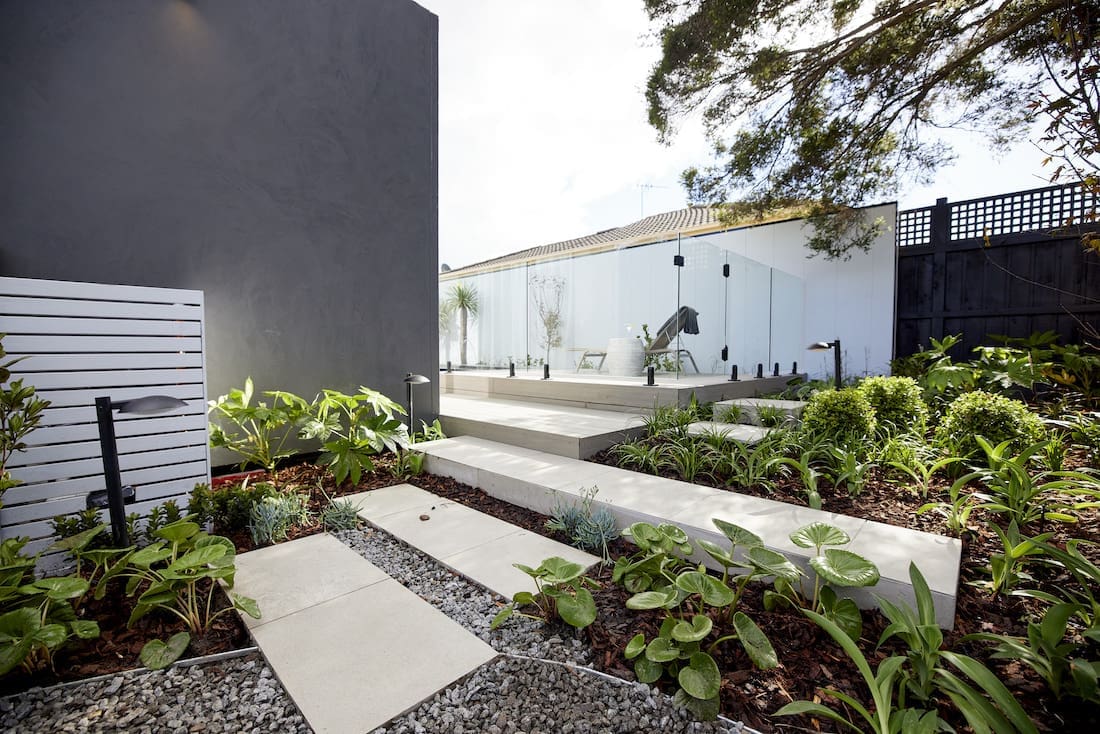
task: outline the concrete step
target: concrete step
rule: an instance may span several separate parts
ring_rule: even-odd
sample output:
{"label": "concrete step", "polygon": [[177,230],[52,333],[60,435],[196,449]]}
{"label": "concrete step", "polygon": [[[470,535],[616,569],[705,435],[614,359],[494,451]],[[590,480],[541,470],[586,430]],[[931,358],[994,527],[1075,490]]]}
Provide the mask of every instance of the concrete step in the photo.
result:
{"label": "concrete step", "polygon": [[752,397],[718,401],[713,404],[713,417],[715,421],[772,427],[788,423],[798,423],[806,403],[801,401],[760,398]]}
{"label": "concrete step", "polygon": [[461,396],[442,394],[440,398],[440,423],[447,436],[472,436],[578,459],[586,458],[616,443],[644,434],[644,424],[641,416],[618,412],[573,407],[546,403]]}
{"label": "concrete step", "polygon": [[[728,540],[712,525],[711,518],[720,518],[742,526],[760,536],[768,547],[784,553],[813,579],[808,552],[789,541],[790,532],[818,520],[844,529],[853,540],[846,548],[875,562],[882,576],[875,588],[842,590],[865,609],[875,605],[872,593],[888,599],[916,604],[908,574],[909,561],[916,561],[932,590],[938,623],[947,630],[953,627],[962,544],[956,539],[649,475],[471,437],[460,437],[418,444],[417,449],[427,454],[426,470],[477,487],[499,499],[547,514],[560,504],[580,501],[584,488],[599,487],[592,506],[608,508],[622,529],[637,521],[674,523],[690,534],[728,547]],[[696,560],[713,564],[709,556],[697,553]]]}
{"label": "concrete step", "polygon": [[750,445],[757,444],[774,429],[755,425],[735,423],[728,423],[709,421],[702,421],[689,424],[687,429],[688,434],[694,436],[719,435],[726,441],[735,441]]}

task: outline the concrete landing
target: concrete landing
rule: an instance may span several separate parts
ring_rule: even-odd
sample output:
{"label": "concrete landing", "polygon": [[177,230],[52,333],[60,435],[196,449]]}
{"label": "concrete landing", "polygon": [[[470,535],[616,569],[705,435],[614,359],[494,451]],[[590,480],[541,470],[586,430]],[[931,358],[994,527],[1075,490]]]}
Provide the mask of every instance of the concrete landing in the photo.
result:
{"label": "concrete landing", "polygon": [[511,565],[516,562],[536,568],[544,559],[555,556],[589,567],[600,561],[598,557],[531,532],[408,484],[403,484],[348,496],[359,508],[359,515],[376,526],[436,559],[440,563],[508,599],[519,591],[537,592],[533,579]]}
{"label": "concrete landing", "polygon": [[656,406],[688,406],[693,395],[700,403],[761,395],[781,391],[795,378],[806,379],[805,373],[776,376],[767,375],[761,378],[745,377],[737,381],[729,381],[726,375],[683,373],[679,375],[659,373],[653,386],[647,386],[645,376],[632,378],[585,374],[578,375],[570,371],[552,371],[550,380],[542,379],[541,370],[519,371],[516,377],[508,377],[506,370],[473,370],[440,374],[440,394],[510,400],[632,413],[652,411]]}
{"label": "concrete landing", "polygon": [[440,422],[447,436],[468,435],[568,457],[583,459],[624,440],[645,434],[642,418],[622,412],[599,410],[551,404],[450,395],[440,395]]}
{"label": "concrete landing", "polygon": [[770,411],[775,413],[777,418],[784,422],[798,423],[806,404],[805,401],[758,398],[737,398],[737,399],[718,401],[713,404],[714,421],[731,420],[727,417],[732,413],[738,414],[736,422],[760,426],[765,425],[760,413]]}
{"label": "concrete landing", "polygon": [[[855,518],[553,455],[470,437],[460,437],[418,444],[417,449],[427,454],[426,470],[478,487],[499,499],[548,514],[558,503],[579,500],[582,488],[599,486],[593,505],[608,508],[623,529],[636,521],[669,522],[680,526],[691,536],[724,545],[729,543],[710,522],[717,517],[742,526],[762,537],[768,547],[782,552],[810,574],[809,553],[789,542],[788,534],[810,522],[823,521],[844,529],[853,540],[846,548],[875,562],[882,578],[873,589],[845,589],[845,593],[866,609],[875,604],[872,594],[916,605],[908,575],[909,561],[916,561],[932,589],[938,624],[947,629],[953,627],[961,550],[959,540]],[[706,554],[697,554],[697,560],[714,563]]]}
{"label": "concrete landing", "polygon": [[242,615],[253,636],[280,681],[315,732],[361,734],[384,724],[496,656],[495,650],[330,535],[320,534],[238,555],[234,591],[257,600],[263,616],[259,621]]}

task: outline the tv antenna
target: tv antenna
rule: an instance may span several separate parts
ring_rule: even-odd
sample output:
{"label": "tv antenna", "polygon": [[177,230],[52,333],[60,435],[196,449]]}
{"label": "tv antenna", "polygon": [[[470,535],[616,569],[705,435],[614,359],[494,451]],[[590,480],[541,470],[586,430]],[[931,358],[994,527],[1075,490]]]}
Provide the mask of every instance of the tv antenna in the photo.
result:
{"label": "tv antenna", "polygon": [[645,183],[637,185],[640,191],[640,218],[644,218],[644,196],[647,189],[667,189],[671,187]]}

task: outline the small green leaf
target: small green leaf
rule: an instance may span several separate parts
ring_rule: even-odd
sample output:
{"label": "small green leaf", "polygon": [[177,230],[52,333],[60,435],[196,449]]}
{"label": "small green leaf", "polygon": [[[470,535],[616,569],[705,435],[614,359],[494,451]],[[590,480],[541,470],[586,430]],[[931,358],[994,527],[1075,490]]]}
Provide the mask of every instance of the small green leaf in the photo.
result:
{"label": "small green leaf", "polygon": [[697,642],[702,640],[711,632],[713,625],[711,619],[704,615],[694,615],[691,622],[682,620],[677,622],[672,631],[672,638],[677,641],[682,642]]}
{"label": "small green leaf", "polygon": [[760,537],[748,530],[742,527],[717,518],[712,518],[712,523],[736,546],[763,546],[763,541]]}
{"label": "small green leaf", "polygon": [[57,541],[47,548],[47,552],[78,552],[83,551],[88,544],[108,526],[105,524],[100,524],[94,527],[72,536]]}
{"label": "small green leaf", "polygon": [[732,622],[740,642],[755,666],[760,669],[765,670],[777,667],[778,663],[777,655],[770,641],[762,630],[758,627],[754,621],[742,612],[736,612],[733,616]]}
{"label": "small green leaf", "polygon": [[846,550],[836,549],[826,549],[823,554],[810,559],[810,564],[817,573],[829,583],[840,586],[855,587],[871,586],[877,583],[879,579],[879,573],[877,567],[871,562],[859,555]]}
{"label": "small green leaf", "polygon": [[636,594],[629,598],[626,603],[627,608],[633,610],[646,610],[664,608],[675,603],[677,595],[674,590],[667,590],[663,591],[647,591]]}
{"label": "small green leaf", "polygon": [[577,629],[582,629],[590,625],[595,621],[597,614],[597,609],[591,593],[587,588],[582,587],[576,590],[575,596],[564,594],[556,600],[557,610],[560,617],[568,624]]}
{"label": "small green leaf", "polygon": [[748,551],[747,558],[756,568],[765,574],[788,580],[792,582],[798,579],[803,574],[796,566],[780,553],[761,547],[754,547]]}
{"label": "small green leaf", "polygon": [[536,599],[535,595],[527,591],[519,591],[513,597],[513,603],[517,606],[521,606],[532,605],[536,603]]}
{"label": "small green leaf", "polygon": [[848,598],[843,598],[835,601],[831,608],[825,609],[825,615],[841,628],[853,641],[858,641],[862,632],[862,617],[858,608],[854,601]]}
{"label": "small green leaf", "polygon": [[157,670],[165,668],[177,660],[186,650],[190,642],[190,636],[188,632],[180,632],[170,637],[167,643],[160,640],[151,640],[144,645],[140,653],[140,659],[143,665],[151,670]]}
{"label": "small green leaf", "polygon": [[680,670],[678,677],[678,681],[683,689],[690,695],[699,699],[709,699],[718,695],[721,683],[721,674],[716,663],[710,655],[702,652],[696,652],[690,656],[689,665]]}
{"label": "small green leaf", "polygon": [[261,619],[261,613],[257,602],[253,599],[244,595],[231,594],[233,605],[236,609],[244,612],[254,619]]}
{"label": "small green leaf", "polygon": [[549,584],[562,584],[567,583],[581,576],[584,572],[584,567],[580,564],[567,561],[559,557],[552,557],[546,559],[541,563],[539,568],[545,571],[544,578],[545,582]]}
{"label": "small green leaf", "polygon": [[645,636],[643,633],[639,633],[633,637],[627,645],[624,651],[625,658],[630,660],[635,658],[643,652],[646,646],[645,640]]}
{"label": "small green leaf", "polygon": [[504,607],[496,614],[491,622],[490,627],[491,630],[497,629],[502,623],[512,616],[514,609],[514,604],[509,604]]}
{"label": "small green leaf", "polygon": [[662,637],[658,637],[653,640],[647,645],[646,650],[645,657],[651,661],[657,663],[662,663],[676,660],[680,654],[680,649],[669,639]]}
{"label": "small green leaf", "polygon": [[72,576],[45,578],[35,581],[33,586],[45,592],[47,597],[53,600],[65,600],[79,597],[88,591],[89,587],[88,581],[82,578]]}
{"label": "small green leaf", "polygon": [[639,682],[648,684],[655,682],[660,679],[663,673],[663,666],[659,663],[651,661],[646,656],[642,656],[635,659],[634,666],[635,674]]}
{"label": "small green leaf", "polygon": [[687,709],[697,721],[710,721],[717,718],[719,711],[719,701],[717,696],[707,699],[696,698],[687,693],[683,688],[679,688],[674,694],[673,701],[675,705]]}
{"label": "small green leaf", "polygon": [[93,639],[100,636],[100,628],[98,622],[94,620],[73,620],[68,623],[70,628],[74,635],[80,639]]}
{"label": "small green leaf", "polygon": [[181,520],[158,529],[153,533],[157,537],[166,540],[170,543],[178,543],[188,539],[198,534],[201,530],[200,526],[192,521]]}
{"label": "small green leaf", "polygon": [[818,548],[828,545],[844,545],[850,542],[850,536],[841,529],[823,522],[815,522],[801,528],[790,534],[789,539],[801,548]]}

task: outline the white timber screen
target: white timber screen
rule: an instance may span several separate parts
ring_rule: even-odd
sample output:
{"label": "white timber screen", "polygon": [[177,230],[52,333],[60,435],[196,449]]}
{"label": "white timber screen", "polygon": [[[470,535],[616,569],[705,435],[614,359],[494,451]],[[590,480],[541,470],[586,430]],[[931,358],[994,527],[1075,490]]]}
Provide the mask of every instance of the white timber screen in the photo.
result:
{"label": "white timber screen", "polygon": [[117,401],[153,395],[168,395],[185,401],[186,406],[158,415],[114,414],[122,484],[135,487],[135,500],[125,511],[145,516],[152,507],[173,499],[185,511],[189,493],[196,483],[209,482],[210,470],[206,408],[203,292],[197,291],[0,277],[0,331],[8,358],[27,357],[12,367],[12,378],[34,386],[40,398],[50,401],[39,427],[26,437],[27,450],[13,454],[8,466],[13,477],[24,482],[5,493],[0,511],[0,538],[24,536],[32,539],[25,552],[41,552],[53,542],[50,519],[86,510],[88,494],[105,489],[94,399],[105,396]]}

